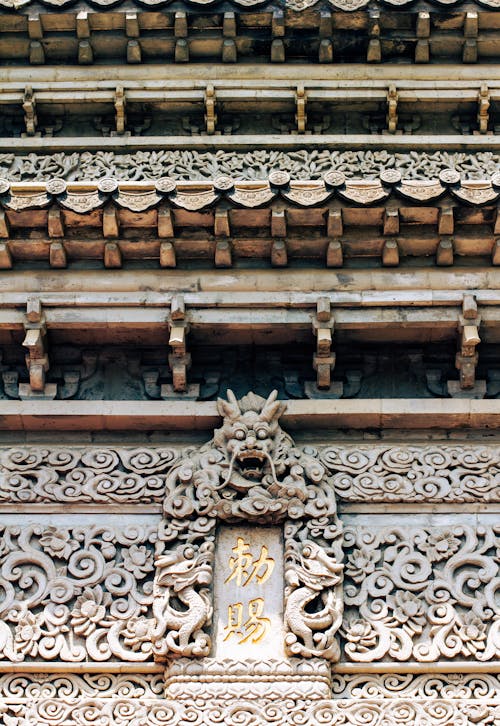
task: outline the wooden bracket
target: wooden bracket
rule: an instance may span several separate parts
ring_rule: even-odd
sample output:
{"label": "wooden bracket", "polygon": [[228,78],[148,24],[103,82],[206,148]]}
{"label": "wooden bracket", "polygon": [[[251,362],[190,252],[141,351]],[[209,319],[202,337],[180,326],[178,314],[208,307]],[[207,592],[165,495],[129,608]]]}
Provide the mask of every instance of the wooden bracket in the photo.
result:
{"label": "wooden bracket", "polygon": [[397,133],[398,115],[397,113],[399,96],[395,85],[390,85],[387,94],[387,116],[386,114],[387,129],[388,133],[393,134]]}
{"label": "wooden bracket", "polygon": [[37,128],[36,99],[31,86],[25,88],[22,107],[24,112],[24,118],[27,136],[35,136]]}
{"label": "wooden bracket", "polygon": [[214,135],[217,122],[216,107],[216,96],[214,86],[211,84],[207,84],[205,92],[205,117],[206,131],[208,135]]}
{"label": "wooden bracket", "polygon": [[125,133],[126,125],[126,97],[124,89],[122,86],[118,86],[115,91],[114,104],[115,112],[116,135],[122,135]]}
{"label": "wooden bracket", "polygon": [[172,377],[172,384],[162,384],[160,395],[162,399],[167,400],[180,397],[193,399],[197,398],[199,391],[199,384],[189,385],[187,381],[187,372],[191,365],[191,356],[187,351],[186,347],[189,324],[186,312],[184,299],[182,295],[176,295],[172,298],[169,319],[169,345],[171,349],[168,359]]}
{"label": "wooden bracket", "polygon": [[301,134],[305,133],[306,129],[307,119],[306,111],[307,97],[304,84],[299,84],[296,89],[295,99],[296,103],[296,114],[295,118],[297,127],[297,132]]}
{"label": "wooden bracket", "polygon": [[29,375],[29,384],[19,384],[19,397],[23,400],[36,398],[49,399],[54,399],[57,393],[57,384],[46,384],[46,374],[49,369],[49,362],[45,319],[40,298],[32,297],[27,299],[27,305],[24,323],[25,333],[23,345],[28,351],[25,360]]}
{"label": "wooden bracket", "polygon": [[455,364],[459,372],[459,381],[448,381],[447,386],[448,393],[452,397],[483,398],[486,393],[486,381],[476,381],[476,369],[478,361],[478,354],[475,349],[481,341],[479,333],[481,318],[478,312],[476,300],[472,294],[466,294],[463,299],[462,310],[458,322],[458,340]]}
{"label": "wooden bracket", "polygon": [[491,103],[490,93],[487,84],[483,83],[478,94],[478,107],[477,118],[478,128],[477,132],[480,134],[487,134],[488,132],[490,101]]}
{"label": "wooden bracket", "polygon": [[316,384],[318,389],[323,389],[328,390],[331,386],[331,373],[335,365],[335,353],[331,351],[334,326],[334,318],[332,312],[329,298],[322,297],[317,300],[316,314],[313,318],[312,323],[313,331],[316,337],[316,351],[313,358],[313,367],[317,374]]}

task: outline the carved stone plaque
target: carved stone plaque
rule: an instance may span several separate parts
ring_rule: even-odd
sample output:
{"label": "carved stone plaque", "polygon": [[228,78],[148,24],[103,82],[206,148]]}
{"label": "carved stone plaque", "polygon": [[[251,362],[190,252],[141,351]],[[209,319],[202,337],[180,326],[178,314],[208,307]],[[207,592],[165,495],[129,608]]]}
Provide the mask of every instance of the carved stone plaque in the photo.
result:
{"label": "carved stone plaque", "polygon": [[280,527],[257,527],[221,526],[217,535],[214,574],[214,625],[213,654],[216,658],[259,659],[272,657],[281,658],[285,656],[284,647],[283,603],[284,578],[282,531]]}

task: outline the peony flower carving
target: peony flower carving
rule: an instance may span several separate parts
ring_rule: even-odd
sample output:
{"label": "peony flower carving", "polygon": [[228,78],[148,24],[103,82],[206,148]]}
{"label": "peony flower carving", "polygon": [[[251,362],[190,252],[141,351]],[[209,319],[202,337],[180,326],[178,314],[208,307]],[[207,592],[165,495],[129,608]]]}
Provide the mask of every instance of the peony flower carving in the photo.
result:
{"label": "peony flower carving", "polygon": [[460,540],[454,536],[451,531],[447,530],[441,532],[431,533],[427,537],[426,541],[419,544],[418,548],[425,553],[430,562],[437,562],[449,559],[452,555],[456,553],[460,547]]}
{"label": "peony flower carving", "polygon": [[71,538],[68,530],[58,528],[54,526],[48,526],[43,532],[39,540],[44,550],[54,557],[62,559],[68,559],[72,552],[79,548],[79,544],[75,540]]}
{"label": "peony flower carving", "polygon": [[106,616],[106,607],[110,604],[111,598],[110,593],[104,593],[100,585],[93,588],[86,587],[82,594],[76,599],[71,616],[71,623],[76,634],[87,637],[96,629],[97,625],[104,625],[104,621]]}
{"label": "peony flower carving", "polygon": [[123,563],[124,568],[133,574],[136,578],[142,578],[154,569],[154,563],[153,552],[143,545],[137,545],[135,544],[122,551]]}

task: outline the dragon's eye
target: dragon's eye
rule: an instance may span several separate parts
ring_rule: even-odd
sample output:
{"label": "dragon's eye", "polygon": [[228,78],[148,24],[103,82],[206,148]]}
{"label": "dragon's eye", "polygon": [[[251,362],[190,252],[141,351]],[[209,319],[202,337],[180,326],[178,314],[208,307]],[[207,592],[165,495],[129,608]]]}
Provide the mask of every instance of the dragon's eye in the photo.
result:
{"label": "dragon's eye", "polygon": [[267,429],[261,428],[256,431],[256,433],[258,438],[262,440],[263,439],[267,438],[268,434],[268,433]]}
{"label": "dragon's eye", "polygon": [[245,431],[242,429],[237,429],[234,433],[235,438],[241,441],[242,440],[244,440],[246,435]]}

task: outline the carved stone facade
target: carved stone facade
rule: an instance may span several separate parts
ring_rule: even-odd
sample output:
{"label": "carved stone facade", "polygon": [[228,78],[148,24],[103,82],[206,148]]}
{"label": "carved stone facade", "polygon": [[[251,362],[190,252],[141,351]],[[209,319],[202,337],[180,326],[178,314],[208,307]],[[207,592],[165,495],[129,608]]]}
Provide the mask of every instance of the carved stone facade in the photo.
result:
{"label": "carved stone facade", "polygon": [[[500,654],[498,605],[500,528],[495,514],[469,511],[471,503],[500,503],[497,477],[498,446],[484,441],[373,445],[349,442],[295,443],[278,423],[285,406],[273,393],[266,399],[251,393],[239,400],[231,392],[217,403],[222,423],[207,444],[161,446],[33,446],[2,449],[1,661],[14,671],[0,676],[2,718],[6,726],[108,724],[241,724],[429,724],[495,724],[500,716],[497,664]],[[104,513],[109,506],[128,507],[128,514]],[[73,513],[54,513],[54,507],[72,505]],[[417,502],[422,509],[418,514],[407,510]],[[27,508],[25,514],[15,513],[19,504]],[[43,672],[53,663],[56,672]]]}
{"label": "carved stone facade", "polygon": [[65,0],[0,0],[0,726],[500,726],[500,31],[500,0]]}

